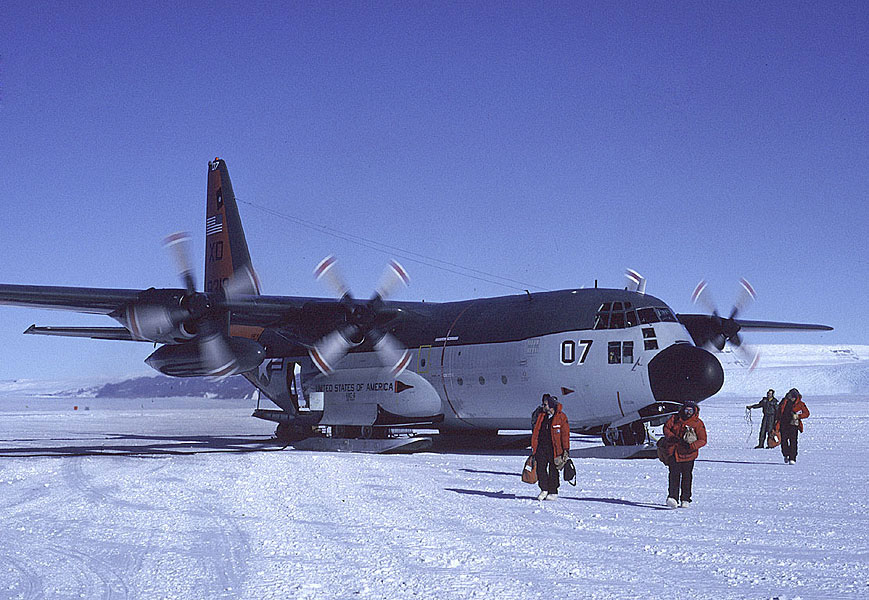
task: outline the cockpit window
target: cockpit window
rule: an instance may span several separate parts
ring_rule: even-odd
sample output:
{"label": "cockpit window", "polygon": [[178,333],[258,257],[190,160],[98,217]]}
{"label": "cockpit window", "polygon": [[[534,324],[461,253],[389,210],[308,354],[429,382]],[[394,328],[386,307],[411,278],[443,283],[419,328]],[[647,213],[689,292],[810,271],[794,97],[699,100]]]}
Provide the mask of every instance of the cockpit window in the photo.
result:
{"label": "cockpit window", "polygon": [[677,322],[677,320],[669,308],[655,308],[658,318],[663,322]]}
{"label": "cockpit window", "polygon": [[593,329],[621,329],[646,324],[656,323],[663,320],[670,321],[676,320],[672,313],[667,308],[644,308],[633,310],[631,302],[604,302],[600,306],[594,322]]}
{"label": "cockpit window", "polygon": [[610,315],[609,312],[599,312],[596,317],[594,327],[594,329],[607,329],[609,326]]}
{"label": "cockpit window", "polygon": [[637,310],[641,325],[642,324],[650,324],[654,323],[659,322],[659,319],[654,308],[642,308]]}

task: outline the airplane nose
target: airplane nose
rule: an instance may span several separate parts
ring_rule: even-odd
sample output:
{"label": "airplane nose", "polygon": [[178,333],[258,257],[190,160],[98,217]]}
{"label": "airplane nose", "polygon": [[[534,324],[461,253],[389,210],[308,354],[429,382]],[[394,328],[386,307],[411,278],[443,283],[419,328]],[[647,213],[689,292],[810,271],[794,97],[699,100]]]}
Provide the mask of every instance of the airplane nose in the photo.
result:
{"label": "airplane nose", "polygon": [[659,352],[648,364],[648,371],[651,390],[656,401],[674,401],[678,402],[699,401],[712,396],[720,390],[724,381],[724,374],[722,366],[715,356],[703,349],[686,343],[678,343],[670,346]]}

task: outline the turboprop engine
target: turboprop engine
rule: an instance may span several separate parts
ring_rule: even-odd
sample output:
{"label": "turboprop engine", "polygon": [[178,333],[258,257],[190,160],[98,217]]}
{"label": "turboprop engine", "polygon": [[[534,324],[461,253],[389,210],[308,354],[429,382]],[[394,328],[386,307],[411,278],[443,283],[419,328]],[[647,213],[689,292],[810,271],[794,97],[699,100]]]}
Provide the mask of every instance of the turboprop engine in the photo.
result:
{"label": "turboprop engine", "polygon": [[[215,375],[215,361],[220,361],[220,357],[213,357],[208,355],[208,349],[212,345],[206,340],[202,342],[192,342],[180,344],[168,344],[159,348],[148,357],[145,361],[148,365],[165,375],[179,377],[190,377]],[[225,346],[230,352],[226,355],[235,360],[234,372],[245,372],[257,368],[265,357],[265,349],[256,341],[245,338],[232,337],[221,340],[221,346]]]}

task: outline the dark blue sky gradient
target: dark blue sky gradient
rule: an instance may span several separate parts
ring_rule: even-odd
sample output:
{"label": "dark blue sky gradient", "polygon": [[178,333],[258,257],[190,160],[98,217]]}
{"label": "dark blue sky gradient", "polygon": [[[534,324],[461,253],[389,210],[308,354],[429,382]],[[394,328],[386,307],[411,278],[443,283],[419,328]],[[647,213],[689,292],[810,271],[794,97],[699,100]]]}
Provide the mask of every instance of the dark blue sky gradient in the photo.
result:
{"label": "dark blue sky gradient", "polygon": [[[0,27],[0,153],[2,282],[135,288],[179,286],[160,240],[181,228],[193,232],[197,264],[203,261],[206,161],[218,155],[226,159],[240,200],[406,252],[380,252],[242,203],[241,210],[255,267],[268,294],[328,295],[310,274],[323,255],[336,253],[357,296],[370,294],[388,257],[397,255],[414,279],[399,299],[436,301],[515,293],[530,285],[545,289],[624,285],[623,270],[630,266],[648,277],[648,291],[680,312],[698,311],[689,302],[695,283],[706,277],[723,313],[736,296],[738,277],[745,276],[761,295],[745,318],[826,323],[837,329],[829,334],[755,334],[754,343],[869,343],[866,234],[869,223],[869,5],[863,2],[663,3],[292,3],[127,4],[95,2],[74,6],[5,2]],[[0,307],[0,378],[110,375],[143,372],[150,345],[21,336],[28,324],[113,324],[110,319]],[[518,282],[493,283],[478,271]],[[460,266],[434,269],[432,258]]]}

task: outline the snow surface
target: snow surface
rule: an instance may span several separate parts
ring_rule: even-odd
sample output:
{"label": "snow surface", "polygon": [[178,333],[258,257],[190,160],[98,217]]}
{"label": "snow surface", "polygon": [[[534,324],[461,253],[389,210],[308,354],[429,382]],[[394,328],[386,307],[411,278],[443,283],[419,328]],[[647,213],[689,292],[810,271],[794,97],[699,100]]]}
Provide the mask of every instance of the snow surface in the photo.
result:
{"label": "snow surface", "polygon": [[[379,456],[282,450],[268,442],[272,425],[250,418],[250,402],[178,399],[149,401],[81,399],[0,400],[0,598],[542,598],[643,599],[720,598],[869,598],[869,531],[867,525],[869,458],[864,431],[869,415],[869,392],[862,395],[804,398],[811,410],[796,466],[784,465],[779,450],[753,450],[758,423],[745,421],[746,398],[724,396],[704,402],[700,408],[711,438],[695,467],[694,503],[690,509],[665,510],[666,468],[656,460],[576,459],[579,486],[563,485],[557,502],[537,502],[537,488],[520,482],[523,453],[462,454],[449,453]],[[574,449],[598,444],[593,438],[573,436]]]}
{"label": "snow surface", "polygon": [[[763,365],[751,372],[723,356],[728,380],[722,393],[700,405],[710,440],[696,464],[693,507],[665,510],[667,469],[656,460],[575,459],[579,486],[563,485],[557,502],[537,502],[537,487],[520,482],[523,452],[433,453],[383,456],[309,452],[280,448],[271,441],[272,424],[250,418],[250,400],[39,398],[28,393],[46,386],[10,382],[0,399],[0,599],[150,598],[421,598],[762,599],[869,598],[868,450],[864,424],[869,421],[868,346],[849,346],[856,358],[819,347],[775,352],[765,347]],[[745,411],[771,386],[782,392],[798,386],[811,410],[796,465],[784,465],[779,450],[754,450],[761,411]],[[574,450],[598,447],[596,438],[572,436]]]}

